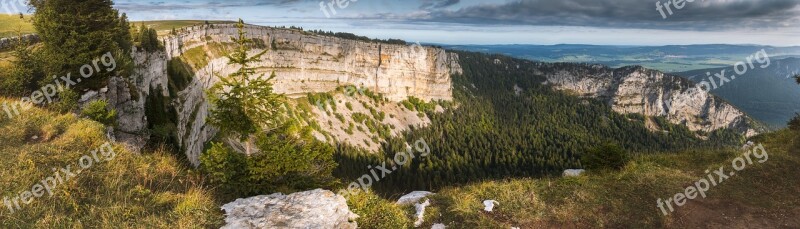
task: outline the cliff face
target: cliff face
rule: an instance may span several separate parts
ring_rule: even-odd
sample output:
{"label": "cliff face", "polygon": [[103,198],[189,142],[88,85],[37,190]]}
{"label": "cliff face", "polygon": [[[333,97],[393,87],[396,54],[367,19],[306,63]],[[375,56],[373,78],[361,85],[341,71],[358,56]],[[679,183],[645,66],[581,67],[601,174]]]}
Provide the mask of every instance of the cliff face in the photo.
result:
{"label": "cliff face", "polygon": [[697,89],[695,84],[686,79],[639,67],[626,67],[618,69],[612,69],[599,65],[577,65],[555,64],[542,64],[543,70],[539,73],[547,78],[547,83],[558,89],[571,91],[585,97],[593,97],[610,104],[615,111],[621,113],[636,113],[648,116],[658,116],[666,118],[671,123],[684,125],[693,131],[702,131],[709,132],[720,129],[731,129],[749,137],[758,133],[755,127],[755,123],[743,112],[726,102],[702,90]]}
{"label": "cliff face", "polygon": [[[411,45],[407,46],[358,41],[315,35],[300,31],[256,26],[246,26],[247,37],[257,41],[253,54],[269,49],[266,55],[253,65],[258,68],[256,76],[267,77],[274,71],[277,76],[273,81],[275,92],[285,94],[291,98],[302,97],[309,93],[330,92],[340,86],[351,85],[367,88],[382,95],[392,102],[402,101],[412,96],[426,100],[452,100],[451,74],[461,72],[457,55],[448,53],[441,49]],[[151,88],[162,87],[163,96],[168,96],[167,90],[169,78],[167,74],[168,60],[191,55],[188,59],[199,60],[189,63],[194,75],[186,87],[174,92],[175,96],[168,99],[177,111],[177,135],[179,143],[190,161],[197,166],[205,143],[213,137],[217,130],[205,123],[209,106],[206,100],[205,90],[217,81],[216,75],[228,75],[238,67],[230,65],[224,55],[226,47],[232,45],[231,37],[239,35],[234,25],[217,25],[210,26],[204,25],[183,29],[176,35],[163,38],[166,52],[150,53],[134,52],[136,68],[131,78],[140,96],[147,97]],[[132,120],[118,128],[128,130],[117,137],[134,130],[146,130],[146,119],[144,115],[144,102],[120,102],[116,109],[138,111],[130,113],[122,112],[122,120]],[[399,119],[410,115],[398,114],[398,120],[386,120],[407,124],[425,124],[427,117],[421,120]],[[139,146],[146,138],[128,142]],[[314,113],[326,113],[318,108],[314,108]],[[396,132],[408,127],[400,125]],[[417,114],[411,111],[402,111],[413,115]]]}
{"label": "cliff face", "polygon": [[[245,26],[248,38],[255,39],[262,49],[254,49],[254,53],[270,49],[255,66],[259,67],[257,74],[269,75],[274,70],[276,74],[275,85],[276,92],[294,96],[301,96],[311,92],[329,92],[342,85],[350,85],[363,86],[383,95],[393,101],[401,101],[411,96],[427,100],[452,100],[452,94],[450,73],[461,72],[457,55],[447,53],[441,49],[412,45],[397,45],[358,41],[325,36],[316,35],[301,31],[255,26]],[[222,25],[186,27],[179,35],[164,38],[168,58],[180,56],[190,50],[203,47],[210,54],[208,44],[227,44],[232,42],[231,38],[238,35],[235,25]],[[235,70],[235,66],[226,66],[226,58],[217,58],[201,70],[225,75]],[[205,74],[197,75],[200,81],[213,81],[214,76],[207,79]]]}

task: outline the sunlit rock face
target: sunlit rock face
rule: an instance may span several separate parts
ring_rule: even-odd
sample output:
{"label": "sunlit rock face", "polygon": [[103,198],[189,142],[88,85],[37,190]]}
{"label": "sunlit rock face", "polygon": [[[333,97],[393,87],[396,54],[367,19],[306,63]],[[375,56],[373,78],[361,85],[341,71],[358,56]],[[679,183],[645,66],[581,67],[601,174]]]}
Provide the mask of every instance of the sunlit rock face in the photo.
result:
{"label": "sunlit rock face", "polygon": [[[329,92],[340,86],[352,85],[365,88],[382,95],[392,102],[402,101],[411,96],[425,100],[452,100],[452,83],[451,74],[460,74],[462,70],[456,54],[448,53],[441,49],[416,45],[399,45],[351,40],[317,35],[297,30],[281,29],[249,25],[245,27],[246,36],[256,41],[252,55],[268,50],[252,67],[256,67],[258,76],[267,77],[275,71],[274,92],[286,94],[290,98],[302,97],[308,93]],[[189,84],[169,99],[177,111],[177,137],[180,144],[190,162],[199,166],[199,157],[203,150],[205,143],[215,135],[216,130],[206,124],[209,106],[206,99],[205,90],[218,81],[217,75],[227,75],[237,70],[237,66],[228,64],[224,47],[232,44],[231,38],[238,35],[235,25],[216,25],[196,26],[178,30],[178,34],[162,37],[166,52],[153,54],[139,52],[133,53],[136,66],[131,80],[135,82],[136,90],[146,97],[151,87],[162,87],[162,93],[167,96],[167,60],[186,55],[200,55],[208,58],[201,65],[193,65],[194,75]],[[397,122],[398,130],[402,130],[409,125],[424,124],[427,117],[420,120],[386,120]],[[146,120],[141,111],[125,119],[145,121],[126,129],[142,129]],[[124,110],[145,110],[142,102],[121,105]],[[393,116],[404,117],[417,114],[410,111],[401,111]],[[357,142],[364,142],[359,138],[354,138]],[[391,108],[385,113],[392,114]]]}
{"label": "sunlit rock face", "polygon": [[613,69],[598,65],[571,65],[559,64],[555,65],[543,64],[547,69],[559,69],[555,71],[542,71],[538,73],[547,77],[547,84],[552,84],[555,88],[576,93],[581,96],[596,98],[608,103],[614,111],[625,114],[632,113],[663,117],[671,123],[685,125],[691,130],[709,132],[720,129],[730,129],[749,137],[758,133],[751,118],[730,104],[704,91],[697,88],[695,84],[686,79],[639,67],[628,67]]}
{"label": "sunlit rock face", "polygon": [[[411,96],[427,100],[452,100],[451,73],[461,72],[457,55],[448,53],[441,49],[416,45],[398,45],[350,40],[333,37],[316,35],[298,30],[281,29],[258,26],[245,26],[248,38],[254,39],[264,49],[254,49],[253,53],[269,50],[254,66],[258,67],[258,74],[269,75],[273,70],[276,74],[275,85],[276,92],[292,95],[304,95],[310,92],[329,92],[341,85],[352,85],[363,86],[383,95],[393,101],[401,101]],[[232,43],[231,37],[239,36],[235,25],[214,25],[212,26],[197,26],[184,29],[180,34],[164,38],[168,58],[182,55],[189,50],[212,43]],[[216,72],[223,75],[236,70],[236,66],[218,66],[209,66],[203,70]],[[200,81],[204,81],[203,75],[199,75]]]}

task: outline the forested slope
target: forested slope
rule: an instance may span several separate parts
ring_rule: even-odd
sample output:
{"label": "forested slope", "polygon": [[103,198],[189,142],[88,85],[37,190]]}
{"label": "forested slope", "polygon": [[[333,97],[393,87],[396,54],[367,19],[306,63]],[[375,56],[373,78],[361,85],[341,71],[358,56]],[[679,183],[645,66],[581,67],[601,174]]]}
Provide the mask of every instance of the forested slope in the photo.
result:
{"label": "forested slope", "polygon": [[[335,173],[340,177],[356,178],[364,174],[368,165],[379,165],[383,158],[392,159],[395,153],[405,151],[405,143],[423,139],[430,145],[431,154],[424,158],[418,158],[373,186],[376,190],[390,191],[389,195],[412,190],[435,190],[444,186],[489,179],[537,176],[557,174],[568,168],[581,168],[580,155],[588,149],[603,143],[614,143],[634,153],[655,153],[695,148],[716,148],[737,145],[743,141],[743,137],[726,130],[711,133],[709,140],[701,140],[683,126],[669,124],[662,119],[654,118],[663,131],[655,132],[645,128],[645,117],[638,115],[623,115],[613,112],[609,106],[592,99],[585,99],[555,90],[544,84],[545,77],[531,73],[534,68],[542,70],[535,62],[461,51],[460,58],[464,73],[453,77],[455,104],[442,113],[427,112],[432,121],[432,125],[410,131],[402,138],[390,139],[384,146],[385,155],[376,156],[359,152],[351,147],[340,145],[337,151],[339,166]],[[495,59],[507,64],[497,65]],[[565,68],[570,65],[556,65]],[[509,69],[505,66],[519,66]]]}

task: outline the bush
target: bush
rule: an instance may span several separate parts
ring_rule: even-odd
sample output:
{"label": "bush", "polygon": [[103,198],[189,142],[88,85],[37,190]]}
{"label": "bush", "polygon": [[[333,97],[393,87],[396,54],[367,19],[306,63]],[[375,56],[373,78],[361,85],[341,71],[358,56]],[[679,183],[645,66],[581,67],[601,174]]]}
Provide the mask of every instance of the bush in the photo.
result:
{"label": "bush", "polygon": [[95,121],[102,123],[106,125],[114,125],[116,121],[116,109],[108,109],[108,104],[106,100],[95,100],[86,105],[83,109],[82,114],[84,116]]}
{"label": "bush", "polygon": [[215,143],[200,157],[201,169],[213,183],[220,185],[223,190],[234,197],[239,197],[280,192],[288,193],[321,187],[326,188],[336,184],[336,179],[331,175],[333,170],[337,165],[333,159],[333,147],[313,139],[302,139],[289,135],[281,134],[282,130],[275,133],[259,136],[255,144],[260,151],[250,156],[237,152],[221,143]]}
{"label": "bush", "polygon": [[239,185],[245,175],[246,177],[246,166],[247,164],[245,155],[237,152],[225,146],[221,143],[212,143],[212,145],[200,158],[201,165],[200,170],[204,172],[209,178],[211,182],[225,184],[232,186]]}
{"label": "bush", "polygon": [[78,101],[80,96],[75,92],[71,90],[65,90],[58,93],[58,101],[54,103],[50,104],[50,109],[57,112],[62,113],[71,112],[77,109],[78,105]]}
{"label": "bush", "polygon": [[410,228],[411,224],[410,216],[398,205],[392,202],[383,199],[371,192],[358,191],[347,196],[347,201],[348,205],[353,212],[359,216],[356,220],[358,224],[359,228],[363,228],[367,229],[372,228],[378,229],[389,228]]}
{"label": "bush", "polygon": [[798,115],[793,118],[792,118],[788,124],[790,130],[796,131],[800,131],[800,115]]}
{"label": "bush", "polygon": [[611,144],[607,144],[592,148],[582,155],[581,162],[585,169],[592,170],[619,170],[625,167],[629,159],[628,153],[618,146]]}

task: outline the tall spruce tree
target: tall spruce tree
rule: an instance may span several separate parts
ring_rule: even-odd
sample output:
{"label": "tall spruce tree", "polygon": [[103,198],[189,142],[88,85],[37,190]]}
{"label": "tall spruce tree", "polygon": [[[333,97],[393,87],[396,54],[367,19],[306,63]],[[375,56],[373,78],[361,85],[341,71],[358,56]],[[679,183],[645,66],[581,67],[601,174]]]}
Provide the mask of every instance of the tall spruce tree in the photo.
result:
{"label": "tall spruce tree", "polygon": [[[208,92],[212,107],[208,120],[209,123],[219,128],[223,137],[235,137],[246,144],[246,155],[241,154],[222,144],[215,143],[200,157],[201,168],[209,177],[212,182],[219,183],[224,191],[241,195],[255,195],[280,191],[288,192],[328,186],[336,183],[331,171],[337,166],[333,159],[333,146],[318,141],[309,135],[299,134],[293,130],[297,123],[286,119],[285,97],[281,94],[274,94],[270,81],[276,77],[274,71],[268,78],[257,75],[251,64],[259,60],[268,50],[253,55],[249,55],[253,41],[245,36],[244,21],[240,20],[237,26],[239,30],[238,37],[232,38],[238,47],[228,56],[230,64],[239,66],[238,71],[226,76],[218,76],[220,81],[210,88]],[[255,145],[260,151],[254,154],[250,152],[251,145]]]}
{"label": "tall spruce tree", "polygon": [[253,41],[245,36],[244,22],[240,19],[237,25],[238,29],[238,38],[232,38],[237,45],[236,50],[227,56],[230,64],[240,66],[237,71],[227,76],[218,76],[220,81],[209,89],[208,94],[213,107],[208,118],[209,123],[219,128],[222,134],[236,137],[247,144],[247,154],[250,155],[250,136],[257,133],[262,133],[281,124],[282,119],[285,109],[283,108],[284,96],[273,92],[271,80],[275,77],[274,71],[267,80],[255,75],[255,69],[249,65],[259,60],[268,50],[249,56],[250,46]]}

